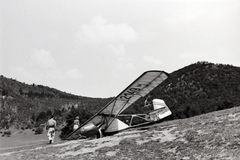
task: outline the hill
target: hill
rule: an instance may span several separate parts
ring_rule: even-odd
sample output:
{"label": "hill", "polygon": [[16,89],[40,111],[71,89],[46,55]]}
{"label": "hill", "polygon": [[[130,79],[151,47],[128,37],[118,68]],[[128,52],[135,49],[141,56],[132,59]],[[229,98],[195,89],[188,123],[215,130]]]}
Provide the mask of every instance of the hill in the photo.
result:
{"label": "hill", "polygon": [[[85,139],[70,141],[60,141],[51,145],[47,144],[47,139],[35,138],[35,140],[40,139],[39,142],[34,141],[18,146],[18,144],[12,144],[12,147],[4,148],[0,148],[0,160],[21,159],[29,160],[36,159],[74,159],[93,160],[114,159],[118,160],[129,159],[136,159],[143,160],[148,159],[181,160],[208,160],[212,159],[219,160],[224,160],[229,159],[234,160],[238,160],[240,152],[239,148],[240,134],[240,107],[235,107],[233,108],[184,119],[169,121],[142,128],[128,130],[111,136],[98,139]],[[28,140],[28,135],[25,135],[25,139]],[[9,138],[20,135],[16,134]],[[24,135],[20,136],[24,139]],[[41,135],[34,135],[37,137]],[[6,136],[5,139],[9,139]]]}
{"label": "hill", "polygon": [[[174,120],[172,119],[186,118],[214,111],[229,108],[240,105],[240,68],[235,66],[220,64],[215,64],[207,62],[197,62],[169,74],[169,78],[161,84],[147,96],[140,99],[123,113],[141,113],[151,109],[152,108],[142,107],[146,98],[150,101],[154,98],[159,98],[165,100],[165,101],[173,113],[168,119]],[[45,122],[49,115],[53,113],[57,116],[57,120],[62,124],[67,118],[67,123],[70,123],[75,114],[81,115],[79,116],[82,123],[95,113],[113,98],[94,98],[78,96],[63,92],[56,89],[45,86],[33,84],[31,85],[16,81],[16,80],[1,76],[1,101],[0,112],[1,126],[3,127],[12,124],[19,126],[27,127],[33,125],[38,125]]]}
{"label": "hill", "polygon": [[173,112],[172,119],[192,117],[193,116],[218,110],[229,108],[240,105],[240,97],[238,96],[240,93],[240,67],[236,67],[228,65],[208,63],[209,62],[200,62],[191,65],[179,70],[172,73],[165,83],[156,92],[157,95],[162,95],[163,98],[171,108]]}
{"label": "hill", "polygon": [[4,127],[10,125],[14,125],[18,128],[27,128],[33,125],[37,126],[41,124],[46,122],[47,118],[52,114],[54,114],[60,124],[63,123],[68,112],[74,109],[80,110],[82,114],[81,121],[85,121],[86,120],[108,102],[111,98],[94,98],[72,95],[73,94],[63,92],[56,89],[41,85],[31,84],[33,85],[26,84],[13,79],[2,76],[0,78],[0,91],[1,95],[0,112],[0,116],[1,126]]}
{"label": "hill", "polygon": [[[154,90],[152,91],[148,97],[150,101],[154,98],[159,98],[164,100],[169,107],[173,113],[168,119],[177,119],[186,118],[210,112],[224,109],[229,108],[240,105],[240,67],[236,67],[229,65],[219,64],[215,64],[207,62],[197,62],[176,71],[170,73],[168,78]],[[144,102],[145,98],[143,98],[136,102],[133,107],[134,109],[130,108],[124,112],[127,113],[132,113],[145,108],[141,107]]]}

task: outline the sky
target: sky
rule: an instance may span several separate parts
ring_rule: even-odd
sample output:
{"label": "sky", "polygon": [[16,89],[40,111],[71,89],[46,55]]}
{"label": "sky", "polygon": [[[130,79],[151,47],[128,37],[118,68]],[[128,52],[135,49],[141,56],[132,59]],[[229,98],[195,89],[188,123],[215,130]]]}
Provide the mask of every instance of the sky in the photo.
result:
{"label": "sky", "polygon": [[209,0],[136,0],[63,0],[0,0],[0,74],[8,78],[12,78],[24,83],[48,86],[75,95],[104,98],[116,96],[122,91],[133,81],[144,72],[148,70],[161,70],[170,73],[199,61],[207,61],[213,63],[229,64],[240,67],[240,0],[217,1]]}

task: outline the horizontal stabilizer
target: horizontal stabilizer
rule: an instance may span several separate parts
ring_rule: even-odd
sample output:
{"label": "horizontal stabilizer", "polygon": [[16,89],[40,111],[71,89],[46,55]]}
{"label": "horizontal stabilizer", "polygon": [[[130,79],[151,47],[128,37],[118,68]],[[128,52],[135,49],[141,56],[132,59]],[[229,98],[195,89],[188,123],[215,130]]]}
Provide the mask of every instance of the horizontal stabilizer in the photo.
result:
{"label": "horizontal stabilizer", "polygon": [[167,106],[163,100],[159,99],[153,99],[152,103],[153,101],[153,106],[154,110],[155,110],[166,107]]}

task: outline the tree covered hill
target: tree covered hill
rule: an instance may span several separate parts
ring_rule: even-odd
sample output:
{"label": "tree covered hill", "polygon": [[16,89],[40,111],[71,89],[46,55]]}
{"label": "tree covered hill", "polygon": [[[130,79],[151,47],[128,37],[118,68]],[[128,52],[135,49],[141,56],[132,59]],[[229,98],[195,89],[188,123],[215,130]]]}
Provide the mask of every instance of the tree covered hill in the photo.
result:
{"label": "tree covered hill", "polygon": [[82,116],[82,120],[86,120],[104,106],[111,98],[94,98],[72,95],[73,94],[63,92],[56,89],[41,85],[31,84],[33,85],[26,84],[13,79],[2,76],[0,78],[0,91],[1,95],[0,112],[0,116],[1,126],[5,126],[11,124],[25,126],[30,123],[37,125],[45,123],[51,114],[54,114],[60,123],[64,121],[65,116],[70,110],[75,109],[80,109],[82,113],[86,113]]}
{"label": "tree covered hill", "polygon": [[[146,99],[150,101],[155,98],[159,98],[164,100],[171,110],[173,114],[167,119],[176,119],[189,117],[213,111],[220,110],[236,106],[240,106],[240,67],[230,66],[232,65],[216,64],[205,62],[197,62],[171,73],[167,79],[148,95],[140,99],[125,111],[124,113],[142,113],[152,108],[150,107],[143,107]],[[0,86],[1,99],[0,114],[1,126],[8,124],[28,125],[27,124],[30,120],[32,124],[39,124],[44,123],[49,116],[54,113],[60,123],[65,121],[67,117],[67,122],[76,115],[80,115],[81,122],[85,121],[98,111],[113,98],[94,98],[78,96],[63,92],[56,89],[45,86],[34,84],[30,85],[11,79],[1,76]]]}
{"label": "tree covered hill", "polygon": [[[236,67],[229,65],[219,64],[215,64],[207,62],[197,62],[176,71],[170,74],[168,79],[167,79],[154,90],[150,94],[150,99],[157,98],[163,99],[169,107],[173,114],[167,119],[174,119],[185,118],[218,110],[220,110],[237,106],[240,106],[240,67]],[[144,103],[144,97],[134,104],[134,109],[129,109],[124,112],[129,113],[135,112],[135,110],[139,110],[143,111],[143,107],[139,107]]]}
{"label": "tree covered hill", "polygon": [[189,117],[205,113],[228,108],[234,107],[240,105],[240,67],[236,67],[228,65],[208,63],[206,62],[199,62],[179,70],[172,73],[165,83],[166,84],[161,86],[156,94],[162,95],[173,112],[173,119]]}

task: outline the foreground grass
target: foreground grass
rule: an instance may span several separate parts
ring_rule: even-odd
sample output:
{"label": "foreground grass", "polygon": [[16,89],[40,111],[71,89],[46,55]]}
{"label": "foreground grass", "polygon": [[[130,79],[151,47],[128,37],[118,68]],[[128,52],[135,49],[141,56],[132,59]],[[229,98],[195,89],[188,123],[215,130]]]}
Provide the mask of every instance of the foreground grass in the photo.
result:
{"label": "foreground grass", "polygon": [[14,159],[83,159],[117,159],[121,160],[130,159],[153,159],[174,160],[187,159],[191,160],[195,159],[204,160],[215,160],[224,160],[228,159],[235,160],[239,159],[240,151],[240,107],[236,107],[234,108],[211,113],[186,119],[170,121],[139,129],[125,131],[115,135],[99,139],[87,140],[63,141],[56,144],[50,145],[45,144],[30,146],[1,150],[0,155],[1,160],[5,159],[9,160]]}

